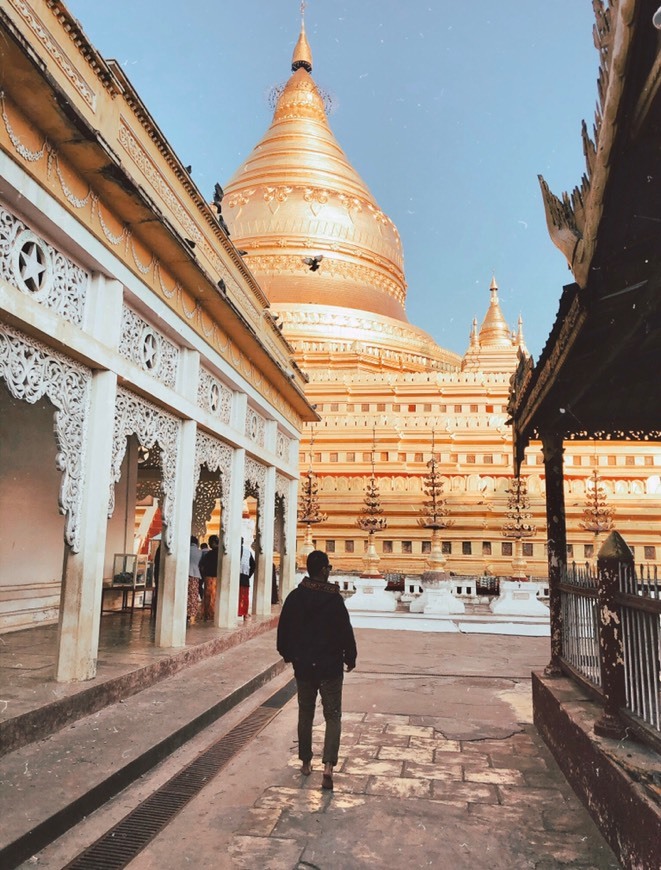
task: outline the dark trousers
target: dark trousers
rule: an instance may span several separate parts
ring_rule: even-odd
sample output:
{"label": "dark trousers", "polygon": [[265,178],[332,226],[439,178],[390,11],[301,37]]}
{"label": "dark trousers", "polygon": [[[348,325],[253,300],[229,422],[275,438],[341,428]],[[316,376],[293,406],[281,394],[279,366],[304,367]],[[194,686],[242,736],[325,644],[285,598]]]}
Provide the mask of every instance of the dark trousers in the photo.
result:
{"label": "dark trousers", "polygon": [[341,732],[341,715],[343,674],[338,677],[325,680],[308,680],[296,679],[297,687],[299,714],[298,719],[298,729],[299,759],[304,763],[312,760],[312,729],[318,691],[321,699],[325,723],[325,735],[322,761],[337,766]]}

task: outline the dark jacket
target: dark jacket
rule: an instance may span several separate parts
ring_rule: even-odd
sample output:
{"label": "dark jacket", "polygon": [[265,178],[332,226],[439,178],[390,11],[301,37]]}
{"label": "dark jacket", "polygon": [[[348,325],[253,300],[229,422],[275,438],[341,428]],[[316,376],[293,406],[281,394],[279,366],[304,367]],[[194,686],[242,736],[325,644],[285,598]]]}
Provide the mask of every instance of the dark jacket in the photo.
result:
{"label": "dark jacket", "polygon": [[210,548],[203,553],[199,563],[200,572],[203,578],[206,577],[217,577],[219,549],[217,548]]}
{"label": "dark jacket", "polygon": [[344,664],[354,668],[357,655],[356,645],[348,613],[337,584],[311,580],[306,576],[298,586],[286,597],[279,620],[277,636],[277,649],[285,660],[293,664],[296,677],[302,679],[331,679],[342,675]]}

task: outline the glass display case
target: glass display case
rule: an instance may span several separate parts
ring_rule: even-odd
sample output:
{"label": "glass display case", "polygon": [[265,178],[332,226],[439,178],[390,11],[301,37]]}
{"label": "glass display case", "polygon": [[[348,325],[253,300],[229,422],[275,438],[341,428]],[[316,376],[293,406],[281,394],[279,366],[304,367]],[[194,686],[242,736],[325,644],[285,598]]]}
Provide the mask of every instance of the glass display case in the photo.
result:
{"label": "glass display case", "polygon": [[136,585],[137,564],[138,556],[134,554],[115,554],[113,562],[112,583],[116,586],[123,586],[127,585],[132,586]]}

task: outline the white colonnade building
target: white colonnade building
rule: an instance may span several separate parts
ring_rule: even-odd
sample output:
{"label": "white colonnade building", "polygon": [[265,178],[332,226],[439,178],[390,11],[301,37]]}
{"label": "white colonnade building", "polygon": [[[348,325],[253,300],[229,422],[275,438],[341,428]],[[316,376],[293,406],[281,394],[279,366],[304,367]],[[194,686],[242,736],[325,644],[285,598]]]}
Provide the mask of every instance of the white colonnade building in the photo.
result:
{"label": "white colonnade building", "polygon": [[0,633],[59,620],[56,676],[59,681],[83,680],[95,676],[104,580],[112,580],[115,554],[133,552],[137,502],[152,499],[159,504],[163,523],[155,643],[163,648],[185,645],[190,531],[203,528],[220,500],[221,553],[215,625],[236,626],[242,513],[246,494],[257,502],[257,565],[253,601],[255,615],[271,613],[271,567],[277,550],[283,595],[294,583],[299,435],[304,422],[318,419],[303,394],[304,375],[296,367],[262,291],[226,233],[220,212],[204,199],[116,63],[102,59],[62,5],[38,1],[7,4],[0,25],[3,42],[0,81]]}

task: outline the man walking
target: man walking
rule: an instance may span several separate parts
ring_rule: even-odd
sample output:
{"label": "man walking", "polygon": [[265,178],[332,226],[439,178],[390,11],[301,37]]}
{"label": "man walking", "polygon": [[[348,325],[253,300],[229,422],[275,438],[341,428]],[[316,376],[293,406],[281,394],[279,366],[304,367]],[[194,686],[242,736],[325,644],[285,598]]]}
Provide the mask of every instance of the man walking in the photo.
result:
{"label": "man walking", "polygon": [[299,758],[302,763],[301,772],[306,776],[311,774],[312,746],[312,730],[317,694],[320,693],[326,726],[323,754],[324,770],[322,780],[322,788],[333,789],[332,772],[338,760],[341,731],[343,665],[348,672],[355,668],[357,654],[356,645],[348,613],[338,586],[328,581],[332,567],[325,552],[317,550],[307,556],[307,575],[285,600],[278,625],[277,648],[285,661],[293,664],[297,684],[299,712],[298,721]]}

